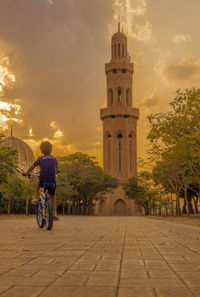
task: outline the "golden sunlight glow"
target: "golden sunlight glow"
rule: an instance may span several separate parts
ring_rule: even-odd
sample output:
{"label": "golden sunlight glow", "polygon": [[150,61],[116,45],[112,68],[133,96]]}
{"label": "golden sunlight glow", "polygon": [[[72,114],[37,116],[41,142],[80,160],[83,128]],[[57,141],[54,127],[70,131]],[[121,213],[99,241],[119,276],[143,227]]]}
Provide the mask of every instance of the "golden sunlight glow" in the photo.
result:
{"label": "golden sunlight glow", "polygon": [[21,106],[18,104],[12,104],[2,101],[0,101],[0,125],[2,129],[2,130],[6,130],[8,127],[7,123],[8,121],[12,121],[20,123],[22,123],[22,120],[18,117],[20,113],[21,109]]}
{"label": "golden sunlight glow", "polygon": [[63,136],[63,132],[62,131],[58,129],[54,134],[54,138],[59,138]]}
{"label": "golden sunlight glow", "polygon": [[55,121],[52,121],[50,124],[50,125],[52,128],[56,128],[56,124]]}
{"label": "golden sunlight glow", "polygon": [[2,130],[6,130],[8,128],[6,123],[8,120],[8,119],[4,114],[3,116],[0,112],[0,126]]}
{"label": "golden sunlight glow", "polygon": [[64,136],[63,132],[58,128],[56,122],[54,121],[53,120],[50,124],[50,125],[53,129],[57,129],[56,130],[54,133],[53,137],[56,139],[60,138]]}
{"label": "golden sunlight glow", "polygon": [[1,93],[3,91],[3,87],[7,86],[11,82],[15,82],[15,75],[8,70],[9,60],[10,59],[6,56],[2,57],[0,57],[0,63],[1,61],[0,70],[0,91]]}
{"label": "golden sunlight glow", "polygon": [[29,137],[33,137],[34,134],[33,133],[32,127],[31,129],[30,127],[28,133]]}

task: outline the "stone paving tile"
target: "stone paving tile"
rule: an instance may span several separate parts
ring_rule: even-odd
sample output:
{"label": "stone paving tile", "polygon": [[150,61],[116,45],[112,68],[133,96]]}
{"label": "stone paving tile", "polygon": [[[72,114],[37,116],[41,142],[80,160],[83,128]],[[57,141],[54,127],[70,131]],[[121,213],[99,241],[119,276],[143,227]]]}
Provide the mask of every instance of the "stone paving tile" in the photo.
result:
{"label": "stone paving tile", "polygon": [[189,288],[199,288],[200,286],[200,278],[195,279],[191,278],[184,278],[185,283],[186,283]]}
{"label": "stone paving tile", "polygon": [[17,296],[24,297],[38,297],[38,296],[44,289],[44,287],[36,286],[33,287],[29,286],[14,286],[13,288],[9,290],[5,293],[0,296],[7,297],[13,297]]}
{"label": "stone paving tile", "polygon": [[34,277],[45,277],[47,276],[52,278],[59,277],[63,275],[65,271],[65,269],[61,268],[59,269],[41,269],[37,271],[34,275]]}
{"label": "stone paving tile", "polygon": [[187,271],[179,271],[181,272],[177,272],[177,273],[180,277],[184,279],[191,278],[196,279],[200,279],[200,271],[196,272],[198,271],[193,272],[195,271],[189,271],[191,272]]}
{"label": "stone paving tile", "polygon": [[[118,297],[155,297],[153,289],[149,288],[120,288],[119,291]],[[169,297],[171,297],[170,295]]]}
{"label": "stone paving tile", "polygon": [[10,271],[11,270],[7,268],[3,268],[5,269],[0,268],[0,276]]}
{"label": "stone paving tile", "polygon": [[200,244],[197,240],[200,228],[159,221],[142,217],[87,217],[69,216],[61,219],[50,232],[38,229],[35,222],[35,218],[10,220],[0,221],[0,296],[15,297],[32,296],[29,290],[38,297],[41,292],[41,297],[87,297],[143,297],[175,297],[181,297],[200,296]]}
{"label": "stone paving tile", "polygon": [[200,295],[200,284],[199,287],[191,288],[190,287],[192,294],[193,292],[194,296],[199,297]]}
{"label": "stone paving tile", "polygon": [[106,262],[102,263],[101,262],[97,264],[95,268],[95,270],[99,270],[102,271],[100,270],[107,271],[119,271],[120,269],[120,263],[104,263]]}
{"label": "stone paving tile", "polygon": [[158,260],[152,259],[154,260],[144,260],[145,265],[150,266],[159,266],[160,267],[167,266],[166,262],[162,260]]}
{"label": "stone paving tile", "polygon": [[156,296],[159,297],[192,297],[194,296],[188,289],[184,288],[173,288],[167,287],[169,288],[157,288],[155,289],[156,293]]}
{"label": "stone paving tile", "polygon": [[148,271],[150,278],[163,279],[171,279],[178,278],[177,274],[172,271],[168,270],[158,270],[160,269],[155,270],[151,269],[151,270],[149,269]]}
{"label": "stone paving tile", "polygon": [[149,278],[149,276],[147,272],[148,271],[133,271],[135,272],[128,270],[123,270],[121,273],[121,279],[139,279],[137,278],[141,279],[139,278],[144,279]]}
{"label": "stone paving tile", "polygon": [[4,294],[2,293],[6,292],[11,288],[13,287],[9,285],[6,285],[0,284],[0,294]]}
{"label": "stone paving tile", "polygon": [[56,297],[54,296],[63,297],[116,297],[116,288],[102,287],[53,287],[53,286],[49,288],[39,297]]}
{"label": "stone paving tile", "polygon": [[119,277],[119,272],[109,271],[93,271],[89,275],[88,274],[89,278],[85,285],[88,286],[104,286],[102,287],[110,286],[112,287],[117,286]]}
{"label": "stone paving tile", "polygon": [[81,264],[76,264],[78,263],[74,264],[74,265],[70,267],[69,271],[85,271],[85,270],[87,271],[94,270],[96,265],[94,264],[89,263]]}
{"label": "stone paving tile", "polygon": [[184,264],[171,264],[169,265],[173,268],[172,269],[178,272],[182,272],[180,271],[187,272],[200,271],[195,265],[187,264],[187,262],[184,266]]}
{"label": "stone paving tile", "polygon": [[12,269],[8,272],[4,274],[4,277],[7,276],[5,277],[10,276],[31,276],[38,272],[38,269],[34,267],[31,270],[30,268],[18,267],[20,268]]}
{"label": "stone paving tile", "polygon": [[140,287],[145,288],[154,288],[159,287],[157,288],[168,287],[175,287],[173,288],[180,287],[178,288],[185,287],[185,285],[178,279],[161,279],[157,278],[159,279],[121,279],[120,282],[120,287],[131,287],[136,288]]}
{"label": "stone paving tile", "polygon": [[28,282],[30,278],[28,277],[11,276],[10,276],[4,276],[0,277],[0,284],[8,286],[21,285],[22,285]]}
{"label": "stone paving tile", "polygon": [[74,271],[57,278],[56,281],[52,284],[56,287],[60,287],[63,286],[68,287],[66,286],[73,287],[71,286],[76,287],[83,286],[86,282],[88,279],[87,273],[86,275],[80,273],[76,274],[75,275]]}
{"label": "stone paving tile", "polygon": [[145,265],[143,260],[137,260],[129,259],[125,259],[122,261],[122,265],[125,266],[144,266]]}

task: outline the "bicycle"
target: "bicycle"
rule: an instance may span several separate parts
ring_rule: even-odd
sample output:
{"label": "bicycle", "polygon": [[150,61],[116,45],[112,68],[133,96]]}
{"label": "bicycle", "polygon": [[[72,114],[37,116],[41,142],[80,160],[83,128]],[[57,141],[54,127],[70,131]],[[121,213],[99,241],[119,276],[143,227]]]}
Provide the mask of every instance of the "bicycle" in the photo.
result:
{"label": "bicycle", "polygon": [[[52,202],[49,198],[49,191],[48,193],[49,188],[55,188],[55,185],[56,184],[47,182],[42,185],[44,186],[40,188],[39,193],[39,197],[36,206],[36,218],[39,228],[44,228],[45,224],[47,230],[51,230],[53,227],[53,207]],[[28,178],[32,177],[31,176],[29,173]],[[27,175],[23,174],[21,175],[25,176]]]}
{"label": "bicycle", "polygon": [[47,182],[46,184],[45,182],[42,188],[40,188],[39,197],[38,201],[36,205],[36,218],[39,228],[43,228],[46,224],[46,229],[50,231],[53,227],[53,210],[52,201],[49,199],[47,198],[49,197],[48,188],[55,188],[55,184]]}

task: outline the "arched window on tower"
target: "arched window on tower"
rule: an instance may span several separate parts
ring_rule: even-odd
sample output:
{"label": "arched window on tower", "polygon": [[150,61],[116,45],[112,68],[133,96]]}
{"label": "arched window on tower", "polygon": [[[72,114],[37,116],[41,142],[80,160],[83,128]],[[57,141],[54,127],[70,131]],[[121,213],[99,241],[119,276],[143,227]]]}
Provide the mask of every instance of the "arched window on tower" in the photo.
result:
{"label": "arched window on tower", "polygon": [[118,44],[118,57],[120,57],[120,44]]}
{"label": "arched window on tower", "polygon": [[118,99],[118,103],[121,104],[122,102],[122,90],[123,89],[119,88],[117,90]]}
{"label": "arched window on tower", "polygon": [[126,104],[128,107],[130,100],[130,89],[127,89],[126,92]]}
{"label": "arched window on tower", "polygon": [[114,56],[116,59],[116,43],[114,46]]}
{"label": "arched window on tower", "polygon": [[124,57],[124,44],[122,44],[122,57]]}
{"label": "arched window on tower", "polygon": [[110,173],[111,163],[111,136],[109,133],[107,137],[108,139],[108,170]]}
{"label": "arched window on tower", "polygon": [[132,134],[129,134],[129,163],[130,171],[132,171],[132,163],[133,159],[132,156],[133,142],[132,144],[133,140]]}
{"label": "arched window on tower", "polygon": [[114,45],[112,45],[112,59],[114,56]]}
{"label": "arched window on tower", "polygon": [[113,104],[113,90],[110,88],[108,92],[108,98],[109,106],[112,106]]}
{"label": "arched window on tower", "polygon": [[120,172],[122,168],[122,139],[123,137],[121,133],[120,132],[117,136],[118,144],[118,163],[119,167],[118,168]]}

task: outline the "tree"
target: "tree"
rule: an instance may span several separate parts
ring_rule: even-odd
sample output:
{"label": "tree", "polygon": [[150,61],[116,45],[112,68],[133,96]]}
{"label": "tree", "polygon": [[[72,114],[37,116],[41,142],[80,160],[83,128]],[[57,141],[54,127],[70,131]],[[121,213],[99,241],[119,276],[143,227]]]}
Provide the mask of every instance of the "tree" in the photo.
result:
{"label": "tree", "polygon": [[11,175],[16,173],[17,169],[17,151],[9,147],[4,147],[2,139],[3,139],[3,135],[0,135],[0,184],[7,182],[7,178]]}
{"label": "tree", "polygon": [[67,177],[66,172],[61,172],[57,178],[57,184],[58,186],[56,194],[57,201],[62,205],[63,211],[63,216],[65,213],[65,206],[68,205],[68,214],[69,212],[69,207],[73,198],[74,197],[78,194],[71,184],[69,182],[67,179]]}
{"label": "tree", "polygon": [[92,214],[93,210],[94,201],[101,199],[105,197],[106,193],[112,192],[112,190],[118,187],[119,183],[115,178],[103,171],[96,161],[95,158],[91,157],[86,154],[80,152],[76,152],[78,153],[71,154],[66,157],[60,158],[60,164],[61,170],[66,176],[66,183],[71,186],[75,194],[72,195],[72,206],[74,213],[83,214]]}
{"label": "tree", "polygon": [[161,154],[170,147],[172,147],[178,143],[187,135],[191,135],[193,133],[199,133],[200,129],[200,89],[193,88],[182,91],[178,90],[176,96],[173,101],[170,102],[171,111],[164,113],[160,113],[148,116],[148,118],[151,128],[147,138],[152,145],[151,151],[155,157],[160,157],[160,153]]}
{"label": "tree", "polygon": [[8,215],[10,215],[11,203],[12,200],[17,199],[23,198],[24,195],[26,195],[26,185],[25,181],[19,178],[14,176],[10,176],[9,178],[8,176],[7,182],[2,184],[0,187],[0,191],[4,194],[5,194],[8,200]]}
{"label": "tree", "polygon": [[155,190],[152,185],[152,180],[151,175],[150,173],[146,171],[141,171],[137,177],[132,177],[132,178],[128,180],[128,182],[123,184],[123,188],[125,192],[125,193],[129,199],[133,199],[137,204],[142,206],[145,210],[145,214],[148,215],[150,214],[150,209],[151,207],[155,208],[156,204],[157,194]]}
{"label": "tree", "polygon": [[[191,204],[191,200],[188,194],[190,190],[196,191],[199,187],[200,183],[199,178],[200,180],[200,89],[191,88],[184,91],[178,90],[176,96],[172,102],[170,103],[171,111],[164,114],[162,113],[151,115],[148,118],[151,128],[148,137],[151,144],[151,149],[149,153],[151,160],[155,161],[154,178],[156,174],[158,179],[162,185],[176,195],[177,206],[177,210],[179,213],[179,200],[180,192],[183,191],[184,193],[185,204],[187,204],[187,211],[190,215]],[[193,190],[191,187],[193,184]]]}
{"label": "tree", "polygon": [[[9,175],[16,173],[17,167],[17,151],[12,149],[13,148],[3,146],[3,142],[2,140],[4,136],[1,133],[0,136],[0,187],[3,183],[7,182]],[[2,195],[1,190],[0,193],[0,215],[1,213]]]}

